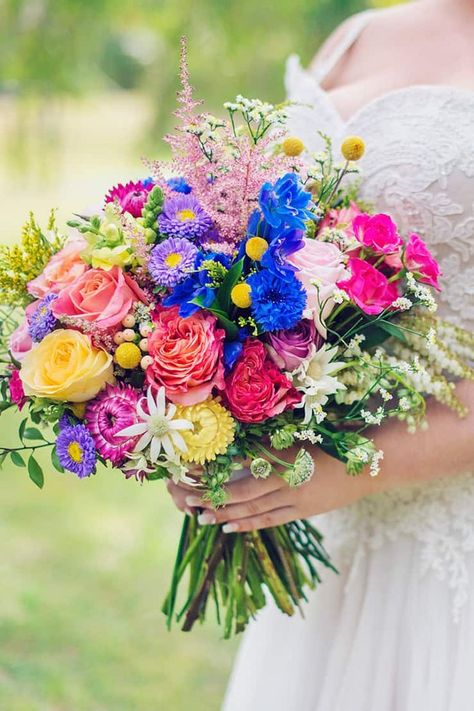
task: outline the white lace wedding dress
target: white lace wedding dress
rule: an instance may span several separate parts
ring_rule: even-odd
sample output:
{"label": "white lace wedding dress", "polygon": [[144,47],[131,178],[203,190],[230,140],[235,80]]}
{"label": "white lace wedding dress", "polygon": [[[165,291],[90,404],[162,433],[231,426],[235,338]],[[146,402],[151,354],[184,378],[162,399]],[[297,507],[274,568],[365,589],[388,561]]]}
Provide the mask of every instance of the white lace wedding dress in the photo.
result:
{"label": "white lace wedding dress", "polygon": [[[315,523],[325,535],[325,543],[341,574],[323,571],[323,584],[312,594],[304,610],[306,619],[288,618],[271,606],[263,611],[244,636],[223,709],[231,711],[474,711],[474,461],[471,473],[463,473],[428,484],[409,487],[366,498],[356,504],[315,518]],[[332,136],[336,146],[346,134],[362,135],[368,148],[362,163],[363,177],[362,197],[392,215],[406,235],[411,229],[425,238],[440,261],[445,280],[440,298],[440,313],[458,324],[474,329],[474,92],[443,86],[413,86],[387,93],[362,108],[345,122],[318,83],[351,45],[371,16],[365,12],[330,60],[314,75],[301,68],[298,58],[290,57],[287,69],[288,98],[315,106],[294,108],[291,133],[300,136],[310,148],[319,149],[318,128]]]}

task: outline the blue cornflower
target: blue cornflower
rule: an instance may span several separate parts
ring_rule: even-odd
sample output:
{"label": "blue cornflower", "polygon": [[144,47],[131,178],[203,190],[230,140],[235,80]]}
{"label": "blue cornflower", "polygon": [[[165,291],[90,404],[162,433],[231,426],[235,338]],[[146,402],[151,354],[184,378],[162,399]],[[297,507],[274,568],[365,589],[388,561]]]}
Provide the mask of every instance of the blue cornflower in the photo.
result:
{"label": "blue cornflower", "polygon": [[192,188],[191,187],[182,176],[176,176],[178,177],[173,177],[167,180],[167,184],[173,191],[184,194],[188,194],[192,192]]}
{"label": "blue cornflower", "polygon": [[301,283],[295,276],[290,274],[283,280],[268,270],[264,269],[248,277],[247,282],[251,288],[252,303],[251,308],[253,316],[261,328],[266,332],[289,329],[296,325],[302,317],[306,302],[306,293]]}
{"label": "blue cornflower", "polygon": [[94,441],[91,435],[85,426],[80,425],[67,426],[62,429],[56,440],[56,451],[59,461],[63,468],[75,474],[80,478],[84,478],[90,476],[95,470],[97,456]]}
{"label": "blue cornflower", "polygon": [[38,342],[42,340],[47,335],[53,331],[57,323],[57,318],[53,315],[51,307],[53,301],[57,299],[57,294],[49,294],[41,300],[35,310],[28,319],[28,332],[33,341]]}
{"label": "blue cornflower", "polygon": [[311,194],[304,189],[298,176],[294,173],[287,173],[273,184],[267,182],[261,187],[259,198],[259,204],[265,219],[271,227],[278,228],[284,226],[290,228],[305,229],[305,221],[314,218],[309,209],[311,205]]}

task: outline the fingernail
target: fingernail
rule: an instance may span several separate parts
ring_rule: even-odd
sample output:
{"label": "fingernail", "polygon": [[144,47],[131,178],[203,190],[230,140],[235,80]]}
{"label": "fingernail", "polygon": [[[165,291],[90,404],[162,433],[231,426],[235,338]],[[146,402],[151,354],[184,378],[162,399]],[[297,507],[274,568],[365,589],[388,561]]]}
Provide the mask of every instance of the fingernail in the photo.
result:
{"label": "fingernail", "polygon": [[198,497],[194,496],[190,496],[186,497],[185,501],[187,505],[191,507],[196,506],[198,506],[196,507],[202,506],[202,500]]}
{"label": "fingernail", "polygon": [[238,524],[234,523],[226,523],[222,528],[223,533],[233,533],[238,531]]}
{"label": "fingernail", "polygon": [[215,515],[209,512],[201,513],[198,517],[198,523],[201,525],[211,525],[216,523],[216,519]]}

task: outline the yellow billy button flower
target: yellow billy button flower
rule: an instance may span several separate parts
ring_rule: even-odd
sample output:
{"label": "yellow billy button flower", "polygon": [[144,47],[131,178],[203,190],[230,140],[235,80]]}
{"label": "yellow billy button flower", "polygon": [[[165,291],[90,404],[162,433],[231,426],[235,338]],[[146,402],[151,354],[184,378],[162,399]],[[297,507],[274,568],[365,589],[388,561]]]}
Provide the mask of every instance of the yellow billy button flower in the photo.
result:
{"label": "yellow billy button flower", "polygon": [[244,309],[249,308],[251,304],[251,287],[247,283],[243,282],[234,286],[231,292],[231,300],[233,304],[239,308]]}
{"label": "yellow billy button flower", "polygon": [[235,422],[228,410],[221,405],[219,399],[211,397],[203,402],[190,406],[178,406],[176,416],[185,419],[193,424],[193,429],[182,432],[182,436],[187,446],[187,450],[181,455],[183,461],[196,463],[202,465],[215,459],[217,455],[225,453],[228,447],[234,440]]}
{"label": "yellow billy button flower", "polygon": [[303,141],[297,137],[287,137],[282,144],[283,151],[287,157],[296,157],[300,155],[304,151],[305,147]]}
{"label": "yellow billy button flower", "polygon": [[260,237],[252,237],[247,240],[245,245],[245,249],[247,256],[251,259],[255,261],[260,261],[267,250],[269,245],[267,241]]}
{"label": "yellow billy button flower", "polygon": [[349,136],[344,139],[341,145],[341,152],[344,158],[348,161],[356,161],[360,160],[363,156],[365,152],[365,142],[361,137],[357,136]]}
{"label": "yellow billy button flower", "polygon": [[139,365],[143,355],[139,347],[133,343],[125,342],[118,346],[115,352],[114,359],[119,366],[125,369],[131,369],[135,368]]}

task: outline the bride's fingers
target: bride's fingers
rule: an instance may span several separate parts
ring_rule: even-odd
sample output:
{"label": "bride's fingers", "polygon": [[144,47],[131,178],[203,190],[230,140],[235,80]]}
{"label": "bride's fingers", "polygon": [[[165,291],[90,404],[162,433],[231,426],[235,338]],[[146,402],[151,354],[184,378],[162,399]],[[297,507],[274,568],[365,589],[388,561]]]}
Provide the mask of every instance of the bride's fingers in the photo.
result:
{"label": "bride's fingers", "polygon": [[167,482],[167,488],[175,504],[179,510],[190,515],[194,514],[193,509],[186,504],[186,499],[189,495],[189,489],[185,489],[182,485],[176,485],[173,481],[169,480]]}
{"label": "bride's fingers", "polygon": [[279,489],[260,497],[239,503],[227,505],[216,510],[207,510],[198,517],[198,522],[205,525],[206,524],[223,523],[251,517],[263,514],[289,505],[288,489]]}
{"label": "bride's fingers", "polygon": [[[273,475],[266,479],[261,479],[257,480],[252,477],[247,477],[238,481],[232,482],[225,487],[227,495],[226,505],[252,500],[287,486],[287,485],[280,477]],[[187,496],[186,502],[188,506],[192,506],[210,509],[213,508],[209,501],[203,501],[196,492]]]}
{"label": "bride's fingers", "polygon": [[236,520],[230,521],[224,525],[222,530],[226,533],[246,532],[282,525],[299,518],[298,510],[291,506],[285,506],[265,513]]}

